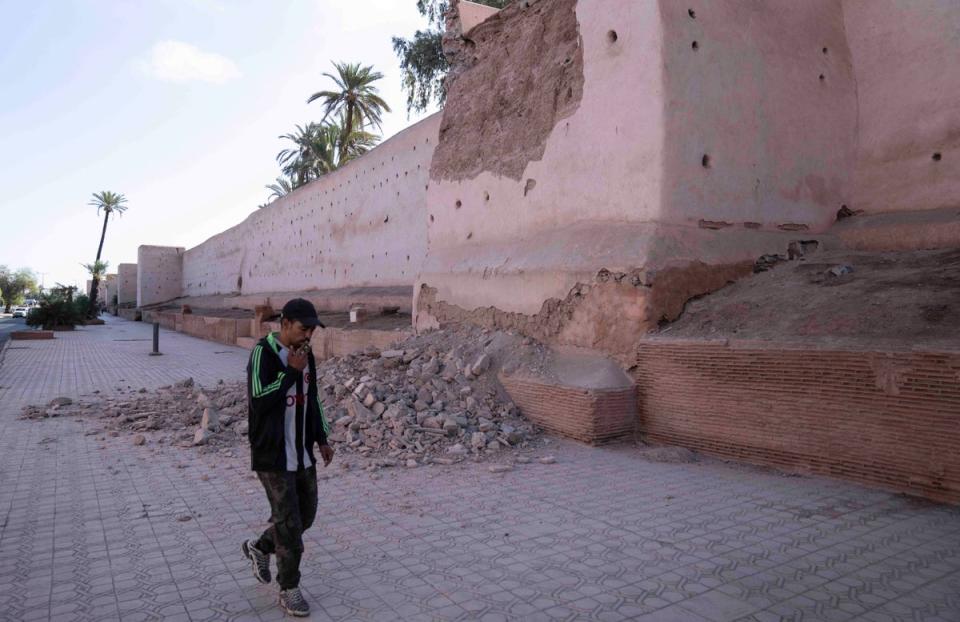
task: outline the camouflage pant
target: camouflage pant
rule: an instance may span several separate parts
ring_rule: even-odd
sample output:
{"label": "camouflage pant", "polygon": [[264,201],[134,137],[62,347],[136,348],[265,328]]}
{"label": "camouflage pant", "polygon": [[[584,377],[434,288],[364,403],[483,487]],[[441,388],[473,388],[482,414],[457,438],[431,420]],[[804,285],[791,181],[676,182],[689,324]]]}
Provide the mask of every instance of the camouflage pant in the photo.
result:
{"label": "camouflage pant", "polygon": [[318,503],[317,479],[315,466],[307,469],[294,472],[285,471],[271,472],[258,471],[257,474],[264,487],[271,509],[270,527],[263,533],[255,545],[259,550],[268,554],[276,554],[278,571],[277,580],[281,589],[288,589],[299,585],[300,575],[299,569],[301,557],[304,549],[302,535],[314,522]]}

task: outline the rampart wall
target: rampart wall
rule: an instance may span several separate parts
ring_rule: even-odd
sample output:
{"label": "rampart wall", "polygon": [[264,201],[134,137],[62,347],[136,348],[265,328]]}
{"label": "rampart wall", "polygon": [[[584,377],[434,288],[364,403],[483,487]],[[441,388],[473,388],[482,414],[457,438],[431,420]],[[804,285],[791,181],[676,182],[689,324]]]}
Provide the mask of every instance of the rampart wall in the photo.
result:
{"label": "rampart wall", "polygon": [[[532,0],[514,4],[470,30],[460,49],[448,42],[454,65],[427,197],[429,252],[415,290],[415,324],[422,329],[456,319],[521,330],[550,342],[599,348],[628,358],[638,336],[681,313],[684,302],[750,272],[754,259],[765,254],[785,254],[790,242],[826,238],[842,210],[873,212],[931,209],[960,202],[960,159],[953,154],[960,137],[960,71],[952,66],[939,71],[944,59],[960,57],[960,5],[954,2],[911,3],[902,0],[718,1],[622,3],[616,0]],[[929,234],[902,239],[930,241]]]}
{"label": "rampart wall", "polygon": [[440,116],[436,114],[389,139],[368,154],[251,214],[244,222],[183,253],[182,296],[330,289],[345,287],[412,285],[426,255],[426,189],[430,162],[437,139]]}
{"label": "rampart wall", "polygon": [[114,296],[117,296],[118,292],[118,281],[117,274],[108,274],[106,277],[106,297],[103,302],[108,306],[114,306]]}
{"label": "rampart wall", "polygon": [[181,293],[183,257],[184,251],[183,247],[172,247],[143,245],[138,248],[137,277],[137,308],[166,301],[179,297]]}
{"label": "rampart wall", "polygon": [[118,265],[117,280],[117,287],[118,305],[137,304],[137,272],[138,274],[137,264],[123,263]]}
{"label": "rampart wall", "polygon": [[911,212],[951,207],[960,195],[960,69],[942,60],[960,56],[960,5],[949,0],[915,3],[904,0],[715,1],[526,0],[485,18],[489,10],[466,4],[463,25],[453,17],[443,46],[452,63],[446,109],[388,140],[363,157],[250,215],[244,222],[183,253],[180,297],[317,291],[415,285],[413,306],[418,329],[457,319],[520,330],[549,342],[598,348],[628,359],[638,336],[681,313],[685,302],[749,273],[757,256],[784,253],[793,241],[832,240],[838,214],[861,212],[863,226],[842,234],[858,246],[951,244],[957,228],[897,223],[896,235],[884,234],[878,212]]}
{"label": "rampart wall", "polygon": [[868,213],[956,208],[960,203],[960,61],[960,4],[954,0],[843,0],[846,31],[851,50],[858,97],[858,135],[850,208],[863,209]]}

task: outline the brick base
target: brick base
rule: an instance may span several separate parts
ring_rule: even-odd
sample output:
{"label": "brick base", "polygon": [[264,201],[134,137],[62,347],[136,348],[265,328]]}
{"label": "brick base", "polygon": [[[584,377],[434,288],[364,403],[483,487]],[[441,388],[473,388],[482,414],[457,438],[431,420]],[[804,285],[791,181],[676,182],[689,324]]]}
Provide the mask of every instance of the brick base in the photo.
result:
{"label": "brick base", "polygon": [[584,442],[596,444],[634,434],[636,425],[636,392],[633,387],[614,389],[587,389],[551,384],[541,380],[500,375],[501,382],[524,416],[546,430]]}
{"label": "brick base", "polygon": [[960,504],[960,362],[960,352],[882,352],[819,349],[804,346],[778,347],[768,344],[734,344],[657,340],[644,341],[639,347],[636,372],[640,403],[640,431],[653,441],[680,445],[720,456],[793,470],[839,477],[941,501]]}
{"label": "brick base", "polygon": [[39,340],[54,339],[55,337],[53,331],[43,330],[37,330],[33,331],[14,331],[10,333],[10,338],[13,340]]}

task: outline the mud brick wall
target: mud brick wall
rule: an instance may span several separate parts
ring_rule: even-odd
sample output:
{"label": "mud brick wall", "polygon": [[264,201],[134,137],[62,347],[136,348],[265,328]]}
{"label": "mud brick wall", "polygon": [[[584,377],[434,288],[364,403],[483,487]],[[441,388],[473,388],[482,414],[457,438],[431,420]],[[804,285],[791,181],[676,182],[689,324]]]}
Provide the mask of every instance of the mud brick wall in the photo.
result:
{"label": "mud brick wall", "polygon": [[412,331],[379,330],[371,329],[350,329],[328,328],[315,332],[311,343],[316,357],[321,360],[333,357],[342,356],[362,351],[371,346],[381,350],[388,349],[395,342],[404,340],[412,336]]}
{"label": "mud brick wall", "polygon": [[739,344],[649,340],[639,346],[635,373],[640,401],[640,430],[650,441],[681,445],[719,456],[796,471],[832,476],[952,503],[960,503],[960,352],[875,352],[793,346],[776,348],[763,344]]}
{"label": "mud brick wall", "polygon": [[229,318],[220,318],[189,314],[183,314],[182,319],[182,332],[192,336],[229,345],[235,345],[237,337],[237,326],[238,320]]}
{"label": "mud brick wall", "polygon": [[118,315],[123,319],[131,321],[136,321],[140,315],[138,309],[130,308],[123,308],[118,310]]}
{"label": "mud brick wall", "polygon": [[500,379],[510,396],[526,417],[544,429],[587,443],[596,444],[633,434],[636,427],[636,393],[633,387],[618,389],[586,389],[555,385],[532,379],[501,375]]}

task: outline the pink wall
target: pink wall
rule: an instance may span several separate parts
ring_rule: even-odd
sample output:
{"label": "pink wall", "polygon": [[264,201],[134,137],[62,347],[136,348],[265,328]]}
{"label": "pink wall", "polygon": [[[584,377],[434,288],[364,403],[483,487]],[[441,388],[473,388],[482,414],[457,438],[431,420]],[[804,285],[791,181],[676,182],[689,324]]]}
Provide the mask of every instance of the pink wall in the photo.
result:
{"label": "pink wall", "polygon": [[[594,0],[575,4],[583,51],[584,87],[579,109],[556,124],[541,159],[529,162],[519,181],[487,171],[465,180],[432,179],[429,194],[429,252],[418,283],[437,289],[436,299],[469,310],[490,307],[532,316],[549,298],[563,299],[577,283],[590,283],[601,269],[625,273],[644,268],[651,272],[698,263],[727,265],[752,260],[765,253],[785,252],[790,237],[826,230],[848,198],[856,134],[856,93],[839,0],[747,2],[740,0],[633,2]],[[558,5],[545,1],[530,4],[531,10],[556,11]],[[459,111],[448,104],[443,123],[456,123]],[[418,314],[418,327],[433,326],[434,318]],[[510,93],[508,77],[489,87]],[[709,168],[701,165],[704,153],[710,156]]]}
{"label": "pink wall", "polygon": [[[854,156],[856,125],[856,94],[841,8],[837,0],[766,0],[760,3],[734,0],[659,1],[663,36],[664,90],[662,98],[665,122],[663,199],[657,221],[696,226],[701,219],[741,226],[746,222],[771,227],[803,224],[814,230],[825,230],[835,219],[837,211],[846,201]],[[710,157],[708,167],[703,167],[703,155]]]}
{"label": "pink wall", "polygon": [[117,284],[118,304],[137,303],[137,264],[126,263],[118,264]]}
{"label": "pink wall", "polygon": [[[870,213],[960,206],[960,3],[955,0],[843,0],[846,30],[853,57],[859,104],[859,135],[851,207]],[[933,153],[941,153],[940,162],[933,159]]]}
{"label": "pink wall", "polygon": [[183,247],[174,247],[142,245],[138,248],[137,277],[137,307],[169,301],[180,296],[182,284]]}
{"label": "pink wall", "polygon": [[[579,280],[590,278],[602,264],[611,269],[644,264],[647,248],[635,240],[644,233],[633,229],[655,218],[660,204],[663,121],[659,10],[656,3],[597,0],[577,3],[576,12],[583,49],[584,80],[583,97],[576,112],[559,122],[547,140],[542,159],[529,162],[520,181],[486,172],[464,181],[431,180],[427,200],[431,217],[428,223],[429,252],[419,282],[438,288],[440,297],[468,309],[492,304],[506,310],[535,314],[547,297],[563,296]],[[542,89],[542,97],[554,97],[547,89]],[[489,88],[510,89],[509,85],[499,84]],[[445,115],[458,114],[448,106]],[[539,3],[550,11],[549,0]]]}
{"label": "pink wall", "polygon": [[366,286],[411,286],[426,254],[426,198],[430,162],[441,116],[435,114],[389,139],[368,154],[251,214],[241,223],[184,252],[182,296],[199,296],[239,292],[243,294]]}

